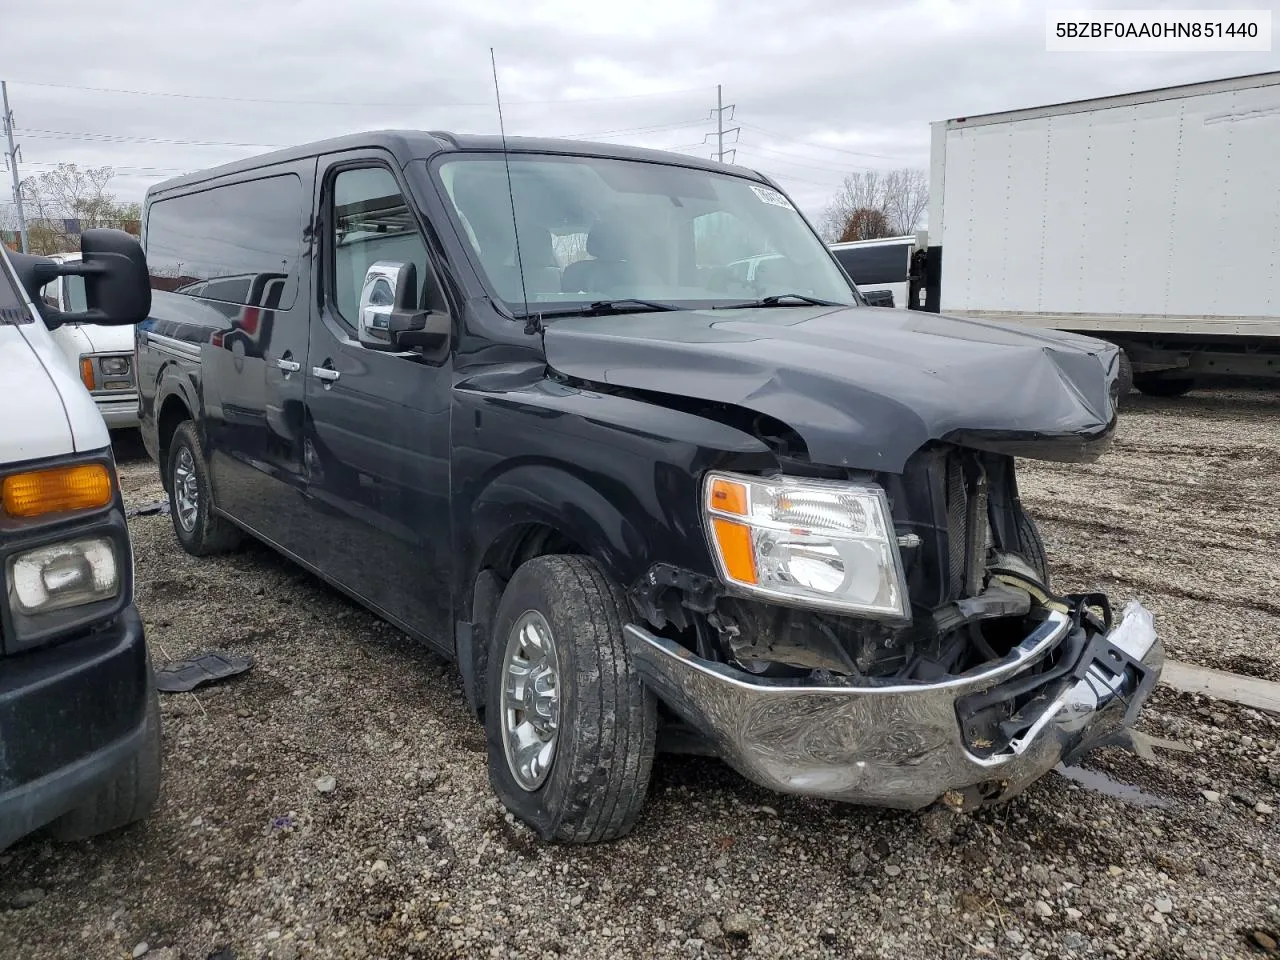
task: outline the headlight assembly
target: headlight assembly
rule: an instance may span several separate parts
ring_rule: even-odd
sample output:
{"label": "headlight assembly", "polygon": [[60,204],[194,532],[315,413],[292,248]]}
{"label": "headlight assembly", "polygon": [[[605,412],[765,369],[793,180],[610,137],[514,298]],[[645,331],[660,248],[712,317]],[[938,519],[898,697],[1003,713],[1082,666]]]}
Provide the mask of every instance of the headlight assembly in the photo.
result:
{"label": "headlight assembly", "polygon": [[126,356],[109,356],[99,358],[99,368],[104,375],[117,376],[123,376],[129,373],[130,358]]}
{"label": "headlight assembly", "polygon": [[706,477],[703,504],[713,553],[724,581],[750,594],[864,616],[905,619],[910,615],[906,589],[886,495],[878,485],[782,477],[764,478],[713,472]]}
{"label": "headlight assembly", "polygon": [[121,579],[115,548],[111,540],[103,536],[52,544],[16,554],[9,559],[7,575],[11,605],[15,612],[28,616],[33,616],[113,598],[120,591]]}

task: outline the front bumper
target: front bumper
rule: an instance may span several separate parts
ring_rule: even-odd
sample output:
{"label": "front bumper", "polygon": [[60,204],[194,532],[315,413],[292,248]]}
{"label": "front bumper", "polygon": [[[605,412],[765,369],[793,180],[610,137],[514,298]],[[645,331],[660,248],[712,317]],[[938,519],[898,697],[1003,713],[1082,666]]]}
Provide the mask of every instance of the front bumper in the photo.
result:
{"label": "front bumper", "polygon": [[0,850],[78,806],[113,777],[146,744],[146,707],[152,681],[141,618],[131,604],[103,631],[52,646],[0,658]]}
{"label": "front bumper", "polygon": [[132,428],[140,426],[137,394],[133,394],[125,397],[94,396],[95,401],[108,429],[121,429]]}
{"label": "front bumper", "polygon": [[1108,635],[1083,648],[1074,674],[1044,706],[1029,727],[1001,750],[984,757],[971,750],[961,730],[958,701],[996,688],[1052,654],[1072,628],[1068,616],[1054,612],[1002,661],[943,682],[874,687],[808,686],[789,681],[770,681],[697,657],[681,646],[633,624],[626,626],[628,646],[639,671],[654,693],[711,742],[722,758],[749,779],[778,792],[913,810],[943,799],[955,806],[971,807],[1013,796],[1057,765],[1113,740],[1131,724],[1163,667],[1163,650],[1149,613],[1134,601],[1124,611]]}

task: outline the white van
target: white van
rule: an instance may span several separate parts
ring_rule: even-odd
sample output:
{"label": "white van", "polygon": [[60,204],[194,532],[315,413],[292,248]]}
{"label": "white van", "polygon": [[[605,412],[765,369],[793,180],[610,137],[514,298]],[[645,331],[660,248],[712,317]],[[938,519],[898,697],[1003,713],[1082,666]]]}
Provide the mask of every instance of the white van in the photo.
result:
{"label": "white van", "polygon": [[[927,233],[922,231],[916,234],[832,244],[829,249],[857,286],[860,292],[879,303],[885,291],[892,295],[892,301],[883,302],[885,306],[920,309],[924,303],[924,282],[912,284],[912,267],[917,251],[928,251]],[[916,303],[910,303],[914,287]]]}
{"label": "white van", "polygon": [[[54,344],[71,363],[95,402],[109,430],[139,427],[138,399],[133,361],[134,327],[68,322],[51,331]],[[57,277],[41,290],[42,304],[59,312],[78,313],[86,310],[84,277],[71,274]],[[57,254],[48,258],[59,263],[80,262],[81,253]]]}
{"label": "white van", "polygon": [[[0,430],[0,724],[0,850],[46,826],[56,839],[76,839],[105,833],[146,817],[155,805],[161,783],[161,738],[158,702],[142,621],[133,599],[133,554],[108,430],[98,406],[80,381],[78,366],[57,343],[58,331],[73,324],[84,330],[130,329],[150,312],[150,286],[139,242],[119,230],[89,230],[82,237],[84,256],[72,262],[9,254],[0,246],[0,405],[5,413]],[[85,282],[82,309],[66,314],[35,296],[74,271]]]}

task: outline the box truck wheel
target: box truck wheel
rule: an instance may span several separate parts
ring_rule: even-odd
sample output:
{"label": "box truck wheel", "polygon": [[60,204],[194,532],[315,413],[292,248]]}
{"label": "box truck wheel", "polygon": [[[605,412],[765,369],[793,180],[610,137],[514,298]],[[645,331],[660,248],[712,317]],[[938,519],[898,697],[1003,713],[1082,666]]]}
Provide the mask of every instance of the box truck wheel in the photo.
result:
{"label": "box truck wheel", "polygon": [[1130,358],[1124,349],[1120,347],[1117,378],[1118,406],[1124,405],[1134,386],[1134,375]]}
{"label": "box truck wheel", "polygon": [[630,832],[644,804],[655,747],[657,703],[632,666],[622,628],[631,617],[624,595],[592,559],[574,555],[552,555],[534,558],[517,569],[502,594],[491,635],[485,716],[491,785],[508,810],[546,838],[580,843],[616,839]]}
{"label": "box truck wheel", "polygon": [[1194,380],[1189,378],[1170,378],[1148,375],[1139,375],[1134,378],[1135,387],[1144,395],[1153,397],[1168,398],[1180,397],[1189,392],[1194,386]]}

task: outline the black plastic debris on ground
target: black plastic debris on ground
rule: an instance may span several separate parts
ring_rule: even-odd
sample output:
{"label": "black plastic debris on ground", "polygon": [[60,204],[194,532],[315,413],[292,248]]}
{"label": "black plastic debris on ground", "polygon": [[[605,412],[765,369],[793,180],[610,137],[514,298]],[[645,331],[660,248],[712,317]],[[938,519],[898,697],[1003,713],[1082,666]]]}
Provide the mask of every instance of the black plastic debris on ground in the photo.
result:
{"label": "black plastic debris on ground", "polygon": [[198,654],[186,659],[165,664],[155,669],[156,685],[160,692],[169,693],[189,691],[200,685],[225,679],[248,671],[253,665],[253,658],[215,650]]}
{"label": "black plastic debris on ground", "polygon": [[170,510],[170,503],[168,499],[164,499],[155,502],[144,504],[126,511],[126,517],[129,518],[162,514],[167,515]]}

